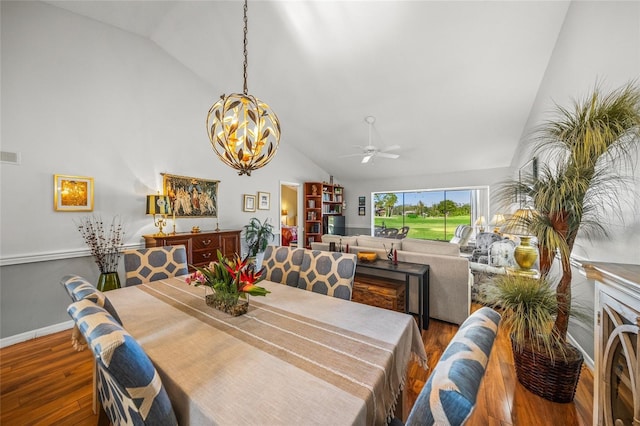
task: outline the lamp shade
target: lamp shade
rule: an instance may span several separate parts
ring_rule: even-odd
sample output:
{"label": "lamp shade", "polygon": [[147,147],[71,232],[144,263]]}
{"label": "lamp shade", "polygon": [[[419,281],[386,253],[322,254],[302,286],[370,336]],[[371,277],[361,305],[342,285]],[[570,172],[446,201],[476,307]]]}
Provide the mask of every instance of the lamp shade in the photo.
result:
{"label": "lamp shade", "polygon": [[475,225],[478,226],[484,226],[486,223],[485,217],[484,216],[479,216],[475,222]]}
{"label": "lamp shade", "polygon": [[502,231],[508,234],[523,236],[531,235],[530,228],[534,213],[533,209],[527,208],[523,208],[517,210],[512,217],[507,220],[505,224],[502,228]]}
{"label": "lamp shade", "polygon": [[167,215],[172,213],[170,200],[168,196],[160,195],[148,195],[146,205],[146,214],[158,214]]}
{"label": "lamp shade", "polygon": [[504,215],[500,213],[496,213],[498,214],[494,214],[491,220],[490,224],[496,227],[500,227],[505,224],[506,221]]}

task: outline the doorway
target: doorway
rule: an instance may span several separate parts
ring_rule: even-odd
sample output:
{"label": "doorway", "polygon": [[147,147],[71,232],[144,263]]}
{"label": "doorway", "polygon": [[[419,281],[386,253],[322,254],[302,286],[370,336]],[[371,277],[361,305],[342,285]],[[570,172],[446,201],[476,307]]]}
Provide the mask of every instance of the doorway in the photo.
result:
{"label": "doorway", "polygon": [[293,182],[286,182],[280,181],[280,233],[281,239],[280,244],[283,246],[296,246],[298,242],[299,226],[300,184]]}

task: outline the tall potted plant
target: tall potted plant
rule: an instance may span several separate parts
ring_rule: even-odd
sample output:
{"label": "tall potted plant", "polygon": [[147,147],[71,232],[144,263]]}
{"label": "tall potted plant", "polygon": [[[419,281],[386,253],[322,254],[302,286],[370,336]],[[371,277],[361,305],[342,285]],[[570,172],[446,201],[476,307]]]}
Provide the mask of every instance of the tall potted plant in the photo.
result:
{"label": "tall potted plant", "polygon": [[259,254],[264,253],[269,242],[274,238],[273,225],[269,222],[269,218],[267,218],[262,222],[256,217],[250,219],[249,223],[243,227],[244,238],[248,248],[248,256],[256,259],[256,264],[260,265],[262,261],[258,261]]}
{"label": "tall potted plant", "polygon": [[[561,276],[556,287],[557,312],[550,333],[557,337],[563,353],[574,353],[567,340],[567,334],[572,298],[571,289],[572,273],[570,257],[578,234],[587,238],[609,236],[609,231],[602,225],[605,217],[620,210],[621,190],[626,179],[623,175],[626,166],[633,166],[633,155],[640,140],[640,88],[633,82],[604,95],[598,87],[582,102],[574,102],[572,108],[557,107],[555,119],[543,123],[537,130],[533,152],[544,160],[537,176],[530,175],[521,180],[511,180],[503,183],[497,192],[504,205],[513,202],[514,196],[525,197],[535,210],[535,214],[521,219],[538,241],[541,278],[548,278],[554,259],[559,258],[561,269]],[[558,372],[566,374],[561,365]],[[551,364],[557,364],[551,359]]]}

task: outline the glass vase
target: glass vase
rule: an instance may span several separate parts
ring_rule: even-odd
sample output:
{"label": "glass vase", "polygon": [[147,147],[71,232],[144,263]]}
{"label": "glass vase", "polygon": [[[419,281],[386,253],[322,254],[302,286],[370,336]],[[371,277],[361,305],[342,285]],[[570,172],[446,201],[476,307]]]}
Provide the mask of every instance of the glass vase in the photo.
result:
{"label": "glass vase", "polygon": [[103,292],[115,289],[121,288],[118,272],[106,272],[100,274],[97,285],[97,289]]}

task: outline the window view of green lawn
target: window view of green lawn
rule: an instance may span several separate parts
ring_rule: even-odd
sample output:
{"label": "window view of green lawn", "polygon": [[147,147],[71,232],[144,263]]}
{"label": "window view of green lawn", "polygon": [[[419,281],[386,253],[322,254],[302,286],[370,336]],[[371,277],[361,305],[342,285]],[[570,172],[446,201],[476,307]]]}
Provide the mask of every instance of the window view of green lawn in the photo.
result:
{"label": "window view of green lawn", "polygon": [[451,239],[455,230],[458,225],[471,225],[471,202],[472,190],[441,190],[439,191],[417,191],[382,193],[374,193],[374,235],[379,233],[383,228],[395,228],[399,230],[406,225],[410,228],[407,237],[434,240],[440,240],[447,241]]}

